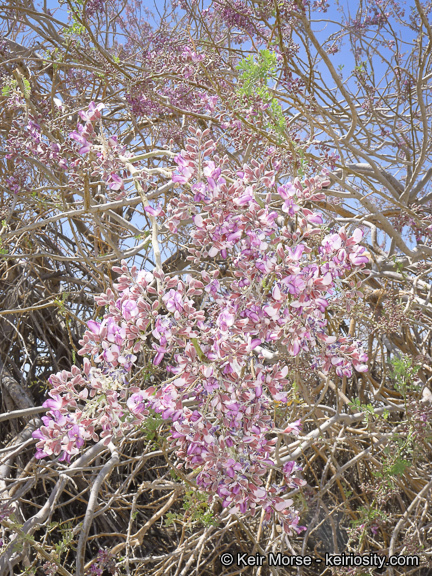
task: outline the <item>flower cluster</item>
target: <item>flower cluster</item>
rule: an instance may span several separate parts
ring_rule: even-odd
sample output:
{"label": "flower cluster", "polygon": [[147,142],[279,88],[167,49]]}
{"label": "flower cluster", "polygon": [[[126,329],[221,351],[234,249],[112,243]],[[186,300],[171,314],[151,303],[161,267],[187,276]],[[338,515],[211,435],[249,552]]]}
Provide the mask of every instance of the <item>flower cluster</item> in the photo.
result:
{"label": "flower cluster", "polygon": [[87,574],[94,576],[101,576],[106,571],[113,575],[117,573],[115,560],[112,553],[108,550],[104,549],[100,549],[97,556],[95,561],[92,564]]}
{"label": "flower cluster", "polygon": [[[108,444],[155,412],[171,425],[170,441],[178,459],[178,467],[197,471],[196,484],[209,495],[210,501],[217,496],[230,513],[254,513],[259,507],[265,511],[265,521],[277,516],[286,533],[301,532],[298,515],[283,490],[301,487],[305,482],[297,476],[301,469],[292,461],[278,468],[277,439],[273,414],[275,403],[285,402],[293,380],[285,360],[301,355],[312,367],[343,376],[366,370],[366,356],[359,342],[330,334],[326,314],[346,284],[345,276],[363,267],[368,259],[360,242],[363,234],[357,230],[350,236],[344,228],[325,236],[322,217],[305,206],[322,198],[321,188],[326,182],[325,177],[276,185],[277,165],[270,168],[254,161],[235,174],[226,172],[224,160],[215,155],[216,143],[207,139],[209,132],[196,131],[188,141],[187,150],[176,157],[177,173],[173,178],[180,190],[167,207],[167,225],[174,235],[186,220],[193,223],[189,231],[192,242],[189,259],[194,268],[185,278],[171,277],[157,269],[150,273],[125,264],[113,270],[120,275],[114,287],[95,299],[106,311],[101,321],[90,320],[82,340],[83,370],[76,367],[51,377],[51,399],[44,402],[49,411],[40,430],[36,431],[38,458],[54,454],[66,460],[81,450],[85,440],[103,438]],[[152,358],[153,370],[172,375],[161,384],[145,389],[129,384],[143,352]],[[284,481],[266,488],[262,479],[270,469],[276,469]],[[298,435],[302,424],[298,421],[287,425],[283,433]],[[358,298],[362,294],[351,285],[350,299]],[[229,271],[223,279],[218,268],[221,263]],[[202,263],[216,262],[214,269]]]}
{"label": "flower cluster", "polygon": [[8,136],[6,151],[7,151],[6,158],[14,161],[15,167],[13,175],[7,178],[8,187],[15,194],[28,191],[31,188],[29,180],[33,172],[32,166],[28,164],[28,159],[36,159],[41,163],[54,170],[63,170],[67,169],[68,163],[64,154],[65,150],[63,146],[55,142],[48,139],[42,125],[42,119],[35,115],[29,114],[27,119],[23,117],[15,120]]}
{"label": "flower cluster", "polygon": [[[95,123],[102,118],[101,112],[105,104],[90,102],[88,110],[79,112],[80,117],[84,124],[78,122],[76,130],[71,132],[69,136],[79,144],[78,154],[82,156],[86,156],[93,151],[93,160],[91,165],[93,169],[91,176],[100,176],[106,183],[114,199],[119,200],[125,195],[123,178],[118,173],[124,168],[119,160],[119,156],[125,154],[125,149],[118,144],[116,135],[106,138],[101,134],[97,134],[94,128]],[[74,162],[72,166],[76,170],[81,162],[79,159]]]}
{"label": "flower cluster", "polygon": [[133,425],[124,419],[125,409],[122,405],[126,398],[127,370],[123,367],[113,368],[111,363],[106,363],[100,368],[92,367],[86,357],[82,371],[76,366],[72,366],[71,371],[63,371],[49,378],[52,388],[48,394],[52,397],[43,404],[49,411],[47,416],[42,417],[44,425],[33,433],[33,437],[38,439],[36,458],[40,458],[51,455],[60,456],[60,460],[70,461],[72,455],[79,453],[86,440],[98,441],[102,437],[107,445],[113,439],[120,437]]}
{"label": "flower cluster", "polygon": [[48,561],[43,564],[42,568],[46,576],[53,576],[58,573],[58,565],[54,562]]}

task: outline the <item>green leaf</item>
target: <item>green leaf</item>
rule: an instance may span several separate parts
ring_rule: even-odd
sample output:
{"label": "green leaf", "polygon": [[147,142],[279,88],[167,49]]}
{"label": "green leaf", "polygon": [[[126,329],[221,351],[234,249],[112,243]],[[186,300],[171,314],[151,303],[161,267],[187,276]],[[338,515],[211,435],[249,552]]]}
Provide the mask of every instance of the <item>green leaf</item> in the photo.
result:
{"label": "green leaf", "polygon": [[406,469],[410,467],[410,463],[404,459],[398,458],[393,464],[393,465],[389,467],[387,471],[390,476],[396,476],[403,475]]}
{"label": "green leaf", "polygon": [[30,83],[27,78],[23,78],[24,92],[25,97],[27,98],[29,97],[31,93],[31,88]]}
{"label": "green leaf", "polygon": [[197,339],[195,338],[191,338],[192,343],[197,353],[200,360],[208,362],[208,358],[205,355],[201,349]]}

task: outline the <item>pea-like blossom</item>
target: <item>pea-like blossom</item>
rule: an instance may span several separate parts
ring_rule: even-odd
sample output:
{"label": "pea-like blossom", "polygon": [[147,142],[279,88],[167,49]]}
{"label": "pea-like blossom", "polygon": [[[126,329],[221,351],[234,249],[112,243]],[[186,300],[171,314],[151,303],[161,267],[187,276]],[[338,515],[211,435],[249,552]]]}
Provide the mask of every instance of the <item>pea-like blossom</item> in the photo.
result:
{"label": "pea-like blossom", "polygon": [[[195,471],[196,485],[212,499],[218,499],[229,514],[255,514],[262,509],[265,523],[276,517],[287,535],[303,531],[293,502],[282,490],[302,488],[301,468],[293,461],[279,465],[278,434],[301,435],[300,419],[278,429],[274,420],[275,404],[285,404],[294,383],[285,358],[298,358],[311,370],[344,377],[367,370],[368,359],[361,342],[330,332],[327,312],[344,305],[348,311],[361,296],[360,285],[348,277],[369,262],[360,231],[342,228],[322,237],[322,216],[308,208],[321,199],[321,180],[310,178],[304,185],[297,180],[276,187],[276,168],[253,161],[236,173],[230,172],[219,157],[213,155],[216,145],[208,132],[195,131],[184,151],[173,158],[178,168],[172,179],[178,189],[166,207],[166,227],[175,235],[181,221],[189,221],[191,274],[187,276],[167,274],[162,270],[140,270],[123,262],[112,270],[118,275],[114,288],[96,297],[96,304],[105,309],[102,320],[88,320],[79,351],[85,358],[82,368],[75,366],[50,377],[51,390],[41,428],[32,434],[37,441],[37,458],[56,457],[69,460],[91,440],[116,441],[151,414],[159,414],[169,432],[168,439],[180,467]],[[92,124],[102,110],[90,105],[74,138],[84,148],[92,146]],[[285,482],[267,486],[264,479],[269,470],[279,466]],[[151,376],[159,384],[149,387],[139,369],[144,357]],[[117,167],[106,174],[108,185],[122,187]],[[201,56],[186,48],[181,56],[191,67]],[[213,259],[224,261],[224,275],[214,268]],[[154,217],[162,215],[160,208],[146,207],[146,212]],[[113,151],[118,145],[114,137],[109,145]]]}

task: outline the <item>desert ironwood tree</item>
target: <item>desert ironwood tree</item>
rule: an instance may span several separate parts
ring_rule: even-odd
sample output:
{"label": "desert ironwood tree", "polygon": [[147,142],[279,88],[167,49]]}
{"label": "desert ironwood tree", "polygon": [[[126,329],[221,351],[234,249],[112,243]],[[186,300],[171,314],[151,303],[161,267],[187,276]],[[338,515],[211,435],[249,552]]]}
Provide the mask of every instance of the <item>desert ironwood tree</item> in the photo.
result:
{"label": "desert ironwood tree", "polygon": [[[11,0],[0,6],[0,336],[1,425],[0,432],[0,574],[151,575],[282,574],[287,567],[237,565],[237,554],[312,556],[311,565],[296,567],[300,575],[322,574],[326,554],[347,554],[345,567],[327,566],[333,575],[375,573],[382,560],[395,558],[387,574],[427,574],[432,553],[431,468],[432,193],[431,182],[432,4],[418,1],[368,0],[357,3],[303,0],[179,0],[151,5],[137,0],[68,0],[58,3]],[[371,561],[371,566],[354,566],[358,554]]]}

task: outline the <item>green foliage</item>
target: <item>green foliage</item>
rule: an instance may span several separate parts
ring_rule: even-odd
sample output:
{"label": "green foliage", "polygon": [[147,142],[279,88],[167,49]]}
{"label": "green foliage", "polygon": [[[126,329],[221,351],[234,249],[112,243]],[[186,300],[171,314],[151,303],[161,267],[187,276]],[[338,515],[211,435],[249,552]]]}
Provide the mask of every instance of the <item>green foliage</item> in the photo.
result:
{"label": "green foliage", "polygon": [[85,31],[85,27],[81,24],[80,23],[75,21],[70,27],[64,30],[65,35],[70,35],[74,34],[79,35],[83,34]]}
{"label": "green foliage", "polygon": [[[377,470],[373,472],[373,476],[379,479],[381,484],[381,489],[390,489],[394,488],[394,478],[403,475],[406,469],[412,465],[407,458],[413,456],[413,433],[410,426],[407,434],[403,436],[396,434],[392,437],[391,443],[383,449],[384,457]],[[393,365],[395,372],[395,377],[401,387],[409,385],[406,383],[412,381],[412,377],[417,373],[417,369],[413,369],[409,359],[404,358],[393,361]],[[366,423],[368,426],[373,419],[381,418],[386,421],[389,416],[389,411],[384,412],[382,416],[376,414],[372,404],[362,404],[359,398],[355,398],[349,405],[355,411],[363,412]]]}
{"label": "green foliage", "polygon": [[252,95],[257,94],[267,99],[269,98],[267,83],[270,79],[275,79],[276,75],[277,59],[276,54],[267,50],[261,50],[256,62],[253,55],[251,55],[244,59],[238,64],[237,68],[241,73],[242,84],[239,90],[239,94],[244,95]]}
{"label": "green foliage", "polygon": [[354,527],[364,524],[368,525],[374,523],[378,521],[385,522],[388,516],[385,512],[372,508],[365,506],[363,506],[358,509],[358,511],[360,514],[360,518],[351,522]]}
{"label": "green foliage", "polygon": [[375,417],[379,417],[379,415],[375,414],[375,410],[373,405],[369,403],[370,404],[362,404],[359,398],[355,398],[349,405],[354,411],[364,412],[364,418],[367,424],[368,422]]}
{"label": "green foliage", "polygon": [[301,178],[305,177],[306,175],[307,170],[308,166],[308,162],[304,155],[304,153],[302,149],[294,142],[293,141],[294,148],[296,151],[299,157],[300,167],[298,170],[298,176]]}
{"label": "green foliage", "polygon": [[270,109],[273,117],[273,121],[272,126],[277,132],[282,132],[286,126],[286,122],[281,105],[277,102],[276,98],[272,98],[270,106]]}
{"label": "green foliage", "polygon": [[405,271],[404,270],[404,263],[399,260],[398,260],[396,255],[393,255],[392,259],[394,264],[394,267],[398,273],[402,274],[405,277],[403,278],[407,278],[407,275]]}
{"label": "green foliage", "polygon": [[58,306],[60,310],[59,311],[64,314],[66,312],[65,303],[70,293],[66,292],[62,292],[59,297],[57,297],[54,301],[54,303]]}
{"label": "green foliage", "polygon": [[191,488],[186,491],[182,506],[183,510],[183,513],[168,512],[165,516],[165,524],[168,526],[172,525],[175,521],[186,521],[187,525],[191,526],[196,524],[206,526],[216,525],[217,523],[212,512],[209,507],[208,502],[208,496],[192,488]]}
{"label": "green foliage", "polygon": [[271,120],[266,127],[274,130],[279,133],[282,133],[286,126],[286,122],[282,108],[276,99],[271,96],[268,85],[269,81],[276,81],[277,69],[277,54],[266,49],[260,51],[256,61],[253,55],[249,55],[238,64],[237,69],[241,73],[237,93],[241,96],[249,97],[256,96],[260,97],[265,103],[269,104],[268,112],[271,118]]}
{"label": "green foliage", "polygon": [[31,566],[30,566],[26,568],[18,575],[21,576],[35,576],[37,573],[38,568]]}
{"label": "green foliage", "polygon": [[179,514],[171,512],[167,512],[167,513],[165,516],[165,524],[166,526],[170,526],[180,517]]}
{"label": "green foliage", "polygon": [[30,83],[27,78],[23,77],[22,79],[24,87],[24,94],[27,99],[30,96],[31,92],[31,88]]}
{"label": "green foliage", "polygon": [[351,521],[352,529],[348,531],[350,538],[350,542],[357,539],[358,539],[361,544],[365,538],[367,533],[372,526],[379,526],[385,524],[389,519],[388,514],[376,508],[372,505],[362,506],[356,511],[359,513],[359,517],[355,520]]}
{"label": "green foliage", "polygon": [[390,476],[400,476],[404,474],[405,470],[409,467],[410,467],[410,463],[406,460],[398,457],[393,463],[386,468],[385,467],[385,472]]}
{"label": "green foliage", "polygon": [[[9,78],[2,87],[1,92],[2,96],[8,98],[17,90],[19,90],[19,88],[17,80],[13,78]],[[22,76],[22,83],[24,94],[23,94],[26,99],[30,97],[31,91],[31,87],[30,83],[28,79]]]}
{"label": "green foliage", "polygon": [[394,479],[403,476],[404,472],[413,464],[407,458],[412,456],[414,450],[412,433],[410,431],[407,436],[402,437],[398,435],[394,435],[392,443],[384,448],[384,458],[379,469],[373,472],[373,476],[380,480],[382,490],[386,488],[391,489],[395,487]]}
{"label": "green foliage", "polygon": [[361,73],[365,73],[367,68],[367,62],[362,61],[359,65],[357,65],[354,67],[355,71]]}
{"label": "green foliage", "polygon": [[[148,363],[150,364],[145,365],[139,373],[139,380],[145,383],[149,383],[152,379],[153,376],[155,372],[155,367],[152,363]],[[103,316],[100,318],[103,319]]]}
{"label": "green foliage", "polygon": [[158,430],[161,426],[163,424],[163,420],[161,415],[151,410],[151,414],[147,417],[142,426],[142,430],[144,431],[146,438],[150,441],[156,439]]}
{"label": "green foliage", "polygon": [[73,527],[72,523],[68,522],[61,528],[58,522],[53,522],[50,526],[53,530],[58,528],[61,534],[61,539],[54,546],[55,553],[56,557],[60,560],[61,556],[70,550],[70,549],[75,550],[72,544],[74,540]]}
{"label": "green foliage", "polygon": [[209,363],[207,362],[209,362],[207,358],[203,352],[201,348],[197,339],[195,338],[191,338],[191,341],[201,361]]}
{"label": "green foliage", "polygon": [[78,15],[82,16],[83,11],[84,1],[82,0],[76,0],[70,4],[72,9],[67,11],[69,15],[72,20],[72,24],[69,28],[64,28],[64,34],[68,36],[73,35],[82,35],[86,30],[84,25],[78,20]]}
{"label": "green foliage", "polygon": [[391,370],[390,376],[393,380],[395,389],[406,399],[407,394],[410,392],[417,392],[421,386],[415,383],[415,379],[420,368],[420,366],[414,366],[412,360],[407,356],[403,356],[399,358],[395,357],[390,360]]}
{"label": "green foliage", "polygon": [[3,247],[3,242],[1,236],[0,239],[0,255],[4,255],[8,254],[8,250],[7,249]]}

